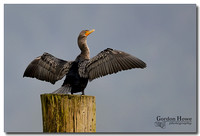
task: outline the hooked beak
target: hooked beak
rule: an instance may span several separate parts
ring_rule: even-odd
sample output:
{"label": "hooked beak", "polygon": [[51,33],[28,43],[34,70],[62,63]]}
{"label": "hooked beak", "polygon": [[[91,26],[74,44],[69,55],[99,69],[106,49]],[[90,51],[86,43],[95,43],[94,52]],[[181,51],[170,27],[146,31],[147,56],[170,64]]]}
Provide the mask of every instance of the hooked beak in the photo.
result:
{"label": "hooked beak", "polygon": [[86,31],[85,35],[87,36],[96,30],[94,29],[93,29],[89,31]]}

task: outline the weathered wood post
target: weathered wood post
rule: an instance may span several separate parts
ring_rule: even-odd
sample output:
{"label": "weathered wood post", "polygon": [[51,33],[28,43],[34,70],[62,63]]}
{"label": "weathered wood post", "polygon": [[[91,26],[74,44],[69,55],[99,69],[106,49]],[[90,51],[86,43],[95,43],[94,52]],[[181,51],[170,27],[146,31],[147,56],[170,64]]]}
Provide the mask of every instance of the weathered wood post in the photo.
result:
{"label": "weathered wood post", "polygon": [[43,123],[43,132],[92,132],[96,132],[96,108],[95,97],[93,96],[79,95],[59,94],[41,94],[42,113]]}

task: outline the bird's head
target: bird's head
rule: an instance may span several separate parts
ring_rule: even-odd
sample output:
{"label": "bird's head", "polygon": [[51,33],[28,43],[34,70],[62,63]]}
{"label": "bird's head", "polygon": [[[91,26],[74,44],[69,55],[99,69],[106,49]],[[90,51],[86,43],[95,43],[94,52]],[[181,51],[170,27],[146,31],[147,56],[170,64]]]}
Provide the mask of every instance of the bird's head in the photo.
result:
{"label": "bird's head", "polygon": [[91,34],[91,33],[95,31],[95,29],[91,29],[93,30],[82,30],[79,35],[80,38],[82,38],[86,37]]}
{"label": "bird's head", "polygon": [[79,48],[82,50],[86,45],[87,47],[87,41],[86,43],[87,39],[87,36],[91,34],[91,33],[95,31],[95,29],[91,29],[93,30],[82,30],[79,35],[78,38],[78,42]]}

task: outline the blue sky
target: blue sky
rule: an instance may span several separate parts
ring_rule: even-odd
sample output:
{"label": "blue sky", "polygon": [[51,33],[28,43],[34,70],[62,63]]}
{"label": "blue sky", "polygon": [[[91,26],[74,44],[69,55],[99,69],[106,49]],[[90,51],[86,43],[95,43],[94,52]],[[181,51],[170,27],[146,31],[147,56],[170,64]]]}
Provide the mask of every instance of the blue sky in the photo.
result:
{"label": "blue sky", "polygon": [[[23,78],[23,73],[27,66],[34,58],[43,54],[43,52],[47,52],[59,58],[67,60],[74,60],[80,51],[77,45],[77,37],[81,30],[86,29],[93,29],[97,30],[88,37],[88,43],[92,57],[107,47],[124,51],[141,59],[148,64],[146,69],[135,69],[122,72],[97,79],[89,83],[85,91],[86,95],[91,95],[96,97],[97,114],[97,132],[194,132],[196,129],[196,5],[5,5],[5,27],[4,31],[5,39],[5,63],[4,61],[5,72],[5,132],[42,132],[42,123],[40,99],[40,94],[46,93],[50,93],[58,88],[62,85],[64,78],[53,85],[49,83],[30,78]],[[192,125],[167,125],[165,129],[155,127],[154,123],[157,116],[168,117],[173,117],[180,116],[192,118]]]}

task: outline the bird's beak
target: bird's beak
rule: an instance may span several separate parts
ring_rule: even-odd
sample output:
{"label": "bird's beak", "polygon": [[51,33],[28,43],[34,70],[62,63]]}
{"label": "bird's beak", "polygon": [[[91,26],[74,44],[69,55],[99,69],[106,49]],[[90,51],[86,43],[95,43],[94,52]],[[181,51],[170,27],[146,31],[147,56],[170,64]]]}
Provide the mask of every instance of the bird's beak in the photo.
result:
{"label": "bird's beak", "polygon": [[89,31],[86,31],[85,35],[87,36],[96,30],[94,29],[93,29]]}

